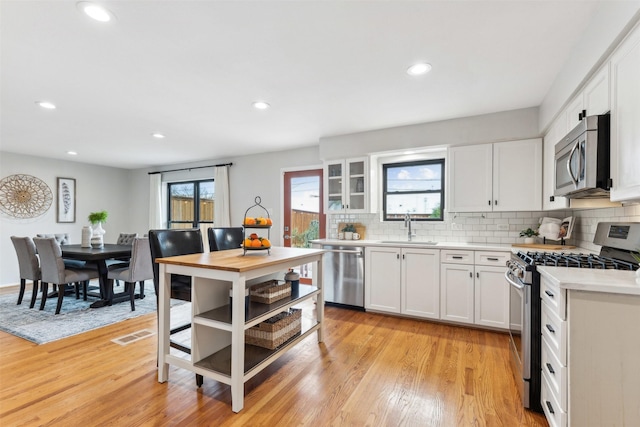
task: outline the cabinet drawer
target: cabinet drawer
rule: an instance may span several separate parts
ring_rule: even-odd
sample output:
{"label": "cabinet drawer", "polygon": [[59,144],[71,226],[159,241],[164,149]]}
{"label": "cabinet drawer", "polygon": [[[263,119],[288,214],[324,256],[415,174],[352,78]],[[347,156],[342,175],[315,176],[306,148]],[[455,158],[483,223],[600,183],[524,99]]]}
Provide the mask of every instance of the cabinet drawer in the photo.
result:
{"label": "cabinet drawer", "polygon": [[542,337],[541,362],[541,366],[543,374],[547,379],[550,387],[555,397],[559,404],[559,409],[560,409],[566,412],[568,407],[567,371],[567,367],[562,364],[552,349],[546,338]]}
{"label": "cabinet drawer", "polygon": [[492,266],[496,266],[505,267],[506,263],[510,258],[510,252],[495,252],[475,251],[475,264],[478,265]]}
{"label": "cabinet drawer", "polygon": [[567,412],[563,411],[554,395],[547,379],[545,375],[542,376],[541,393],[541,404],[547,420],[551,427],[566,427],[568,419]]}
{"label": "cabinet drawer", "polygon": [[567,322],[560,320],[554,312],[547,304],[543,303],[542,306],[542,317],[541,321],[542,337],[546,339],[550,349],[557,357],[559,361],[562,365],[567,365]]}
{"label": "cabinet drawer", "polygon": [[446,263],[469,264],[474,264],[474,251],[456,250],[441,250],[441,263]]}
{"label": "cabinet drawer", "polygon": [[541,276],[540,295],[542,301],[548,305],[561,320],[566,320],[566,290],[560,288],[551,282],[543,275]]}

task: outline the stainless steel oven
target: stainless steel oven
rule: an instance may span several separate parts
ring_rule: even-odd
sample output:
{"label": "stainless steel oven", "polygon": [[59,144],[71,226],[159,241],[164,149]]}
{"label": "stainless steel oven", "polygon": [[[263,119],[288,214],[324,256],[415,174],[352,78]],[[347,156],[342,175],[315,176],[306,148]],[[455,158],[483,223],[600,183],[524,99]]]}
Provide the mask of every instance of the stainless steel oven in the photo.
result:
{"label": "stainless steel oven", "polygon": [[541,412],[540,399],[540,338],[540,316],[535,314],[540,312],[539,285],[539,276],[535,269],[523,263],[516,261],[512,258],[507,264],[508,268],[504,275],[510,291],[509,326],[510,339],[511,363],[524,407]]}
{"label": "stainless steel oven", "polygon": [[541,316],[540,277],[536,266],[541,265],[571,268],[607,269],[635,270],[639,267],[630,253],[640,247],[640,223],[608,223],[602,222],[598,224],[593,243],[601,247],[599,255],[574,251],[540,252],[518,252],[513,254],[507,264],[505,278],[510,290],[510,331],[511,363],[521,394],[524,407],[541,412],[540,394],[541,384]]}

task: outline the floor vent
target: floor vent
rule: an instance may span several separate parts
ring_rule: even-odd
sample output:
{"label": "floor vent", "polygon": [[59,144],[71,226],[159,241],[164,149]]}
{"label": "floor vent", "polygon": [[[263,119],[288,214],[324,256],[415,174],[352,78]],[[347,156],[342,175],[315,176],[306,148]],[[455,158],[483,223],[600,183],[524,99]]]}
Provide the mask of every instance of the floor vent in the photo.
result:
{"label": "floor vent", "polygon": [[127,335],[111,340],[113,342],[120,345],[127,345],[145,338],[155,335],[154,331],[146,329],[137,331]]}

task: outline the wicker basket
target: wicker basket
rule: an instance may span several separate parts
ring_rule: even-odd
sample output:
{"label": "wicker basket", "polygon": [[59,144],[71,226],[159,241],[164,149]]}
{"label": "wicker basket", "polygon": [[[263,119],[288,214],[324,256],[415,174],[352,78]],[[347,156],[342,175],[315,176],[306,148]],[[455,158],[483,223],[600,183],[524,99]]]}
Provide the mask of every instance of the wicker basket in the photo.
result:
{"label": "wicker basket", "polygon": [[250,328],[245,331],[245,343],[273,350],[282,345],[291,338],[301,333],[301,314],[302,310],[291,308],[289,311],[281,313],[261,323]]}
{"label": "wicker basket", "polygon": [[291,284],[286,282],[279,284],[278,280],[270,280],[256,285],[255,285],[250,288],[250,297],[251,301],[262,303],[270,304],[274,302],[291,296]]}

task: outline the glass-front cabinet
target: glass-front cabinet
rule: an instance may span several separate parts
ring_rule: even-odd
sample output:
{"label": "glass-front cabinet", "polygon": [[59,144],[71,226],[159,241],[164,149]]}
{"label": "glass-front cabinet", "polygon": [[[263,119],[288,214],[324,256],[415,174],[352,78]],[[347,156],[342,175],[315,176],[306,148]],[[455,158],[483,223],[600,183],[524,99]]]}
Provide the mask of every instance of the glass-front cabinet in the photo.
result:
{"label": "glass-front cabinet", "polygon": [[335,213],[344,211],[355,212],[368,212],[368,193],[369,189],[368,178],[368,158],[355,158],[351,159],[331,161],[325,163],[325,213]]}

